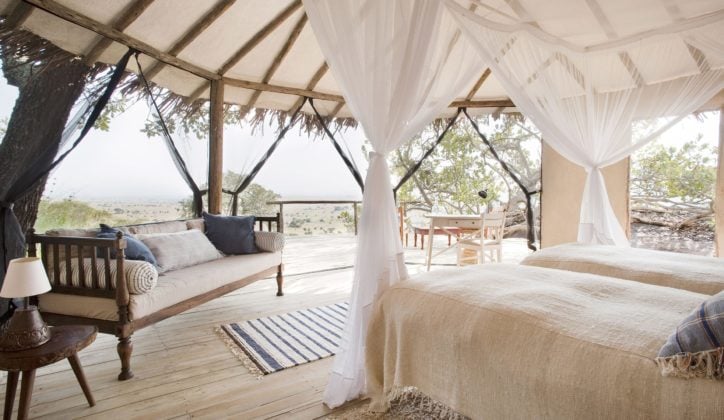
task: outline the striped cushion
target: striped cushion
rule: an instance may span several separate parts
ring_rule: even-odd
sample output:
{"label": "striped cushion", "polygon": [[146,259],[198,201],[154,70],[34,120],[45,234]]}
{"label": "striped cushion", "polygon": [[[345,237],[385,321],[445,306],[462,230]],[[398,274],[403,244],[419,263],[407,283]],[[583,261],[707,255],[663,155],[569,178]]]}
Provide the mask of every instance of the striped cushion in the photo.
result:
{"label": "striped cushion", "polygon": [[664,376],[701,377],[724,379],[724,291],[711,297],[703,302],[679,324],[661,349],[656,360],[661,369]]}
{"label": "striped cushion", "polygon": [[256,247],[262,251],[271,252],[277,252],[283,250],[285,243],[285,234],[278,232],[269,232],[258,231],[254,232],[255,238]]}
{"label": "striped cushion", "polygon": [[[129,293],[137,295],[147,293],[157,285],[158,273],[152,264],[144,261],[124,260],[124,268],[125,276]],[[105,266],[103,259],[97,259],[96,264],[99,286],[101,288],[106,288]],[[70,285],[77,287],[81,287],[80,276],[78,268],[78,260],[74,259],[71,263],[71,280]],[[90,286],[92,282],[92,258],[85,258],[83,262],[85,277],[85,285]],[[69,286],[66,274],[66,262],[62,261],[59,266],[60,270],[60,275],[59,284]],[[116,281],[117,265],[114,260],[110,265],[111,279],[111,289],[116,289]],[[54,270],[49,270],[49,279],[55,284],[54,274]]]}

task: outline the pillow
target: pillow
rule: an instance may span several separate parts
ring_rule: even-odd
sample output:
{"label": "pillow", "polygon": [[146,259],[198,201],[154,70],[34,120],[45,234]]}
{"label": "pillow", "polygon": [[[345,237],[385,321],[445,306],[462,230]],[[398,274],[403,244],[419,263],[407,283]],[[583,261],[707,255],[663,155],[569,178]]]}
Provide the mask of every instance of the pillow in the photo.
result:
{"label": "pillow", "polygon": [[204,212],[202,215],[205,223],[206,235],[216,248],[225,254],[248,254],[258,252],[255,243],[254,232],[255,216],[224,216],[214,215]]}
{"label": "pillow", "polygon": [[[138,261],[128,260],[124,262],[124,271],[127,287],[130,294],[137,295],[147,293],[157,285],[158,273],[155,267],[149,263],[144,261]],[[60,284],[65,286],[84,287],[80,282],[79,265],[77,258],[71,261],[71,275],[70,282],[67,277],[66,261],[61,261],[59,265],[59,279],[57,279]],[[90,257],[83,259],[83,270],[85,274],[85,285],[92,283],[93,261]],[[98,284],[100,288],[106,288],[106,277],[104,273],[105,265],[103,260],[96,260],[96,271],[98,274]],[[116,290],[117,272],[117,264],[111,263],[109,267],[111,278],[111,289]],[[50,270],[47,275],[53,284],[56,280],[54,270]]]}
{"label": "pillow", "polygon": [[275,252],[283,250],[285,243],[285,237],[283,233],[277,232],[272,232],[258,231],[254,233],[256,246],[259,250],[267,252]]}
{"label": "pillow", "polygon": [[169,271],[203,263],[221,258],[222,256],[219,252],[204,234],[200,230],[193,229],[180,232],[148,235],[144,235],[141,240],[151,251],[156,258],[158,270],[161,272]]}
{"label": "pillow", "polygon": [[[126,259],[144,261],[157,265],[156,259],[150,249],[141,241],[130,235],[124,234],[124,238],[127,242],[127,246],[125,250],[125,255]],[[105,224],[100,224],[100,231],[96,236],[99,238],[104,238],[115,239],[116,233],[120,231]],[[116,254],[113,248],[110,253],[111,258],[116,258]],[[103,257],[102,252],[100,248],[98,250],[98,256]]]}
{"label": "pillow", "polygon": [[706,300],[700,305],[680,323],[661,349],[656,360],[664,376],[677,376],[686,378],[697,377],[703,377],[715,379],[724,379],[724,290]]}

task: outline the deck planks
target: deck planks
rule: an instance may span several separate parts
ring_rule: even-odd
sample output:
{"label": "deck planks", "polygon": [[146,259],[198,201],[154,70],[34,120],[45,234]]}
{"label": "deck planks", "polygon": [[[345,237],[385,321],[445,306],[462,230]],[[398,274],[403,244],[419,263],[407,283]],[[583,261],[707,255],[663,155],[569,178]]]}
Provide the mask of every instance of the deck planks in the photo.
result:
{"label": "deck planks", "polygon": [[[115,349],[117,341],[112,335],[100,334],[94,344],[78,354],[97,403],[95,407],[88,406],[67,362],[60,362],[38,370],[30,413],[32,418],[62,419],[71,418],[218,418],[231,417],[249,419],[259,418],[292,419],[318,418],[332,412],[321,403],[332,358],[303,365],[257,379],[246,370],[214,332],[214,328],[223,323],[233,322],[343,301],[348,298],[352,285],[355,238],[350,236],[289,237],[284,257],[286,277],[284,297],[275,297],[276,285],[273,278],[265,279],[137,332],[133,336],[134,348],[132,367],[136,377],[123,383],[116,380],[120,365]],[[512,239],[504,242],[504,261],[514,263],[527,253],[524,240]],[[406,253],[410,274],[423,271],[424,253],[419,249],[407,248]],[[434,270],[454,264],[455,254],[453,250],[434,259]],[[3,372],[0,382],[3,399],[6,376]],[[436,245],[442,247],[447,241],[436,237]]]}

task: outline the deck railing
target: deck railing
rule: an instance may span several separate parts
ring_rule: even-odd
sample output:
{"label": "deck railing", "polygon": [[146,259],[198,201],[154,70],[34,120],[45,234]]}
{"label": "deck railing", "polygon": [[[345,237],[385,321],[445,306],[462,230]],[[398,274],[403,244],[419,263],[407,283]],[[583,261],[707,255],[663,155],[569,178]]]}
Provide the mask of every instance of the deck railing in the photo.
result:
{"label": "deck railing", "polygon": [[280,224],[284,226],[284,205],[287,204],[351,204],[353,208],[354,231],[356,236],[358,233],[358,206],[362,201],[348,200],[275,200],[266,202],[267,205],[279,205]]}

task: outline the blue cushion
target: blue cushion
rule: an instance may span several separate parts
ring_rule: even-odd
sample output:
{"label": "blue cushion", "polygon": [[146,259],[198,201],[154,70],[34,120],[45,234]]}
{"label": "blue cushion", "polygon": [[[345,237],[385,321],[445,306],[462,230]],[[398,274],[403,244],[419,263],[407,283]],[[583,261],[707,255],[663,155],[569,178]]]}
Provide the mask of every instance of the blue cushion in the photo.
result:
{"label": "blue cushion", "polygon": [[254,232],[255,216],[226,216],[214,215],[204,212],[202,215],[205,223],[206,235],[218,250],[228,255],[246,254],[257,253],[258,251],[255,243]]}
{"label": "blue cushion", "polygon": [[[124,239],[126,240],[127,246],[125,250],[125,258],[131,260],[137,260],[149,262],[155,266],[157,263],[155,257],[149,248],[141,241],[132,236],[124,234]],[[99,238],[104,238],[115,239],[116,233],[120,231],[105,224],[100,224],[100,231],[96,236]],[[111,249],[111,259],[116,257],[114,249]],[[98,249],[98,256],[102,257],[101,249]]]}

